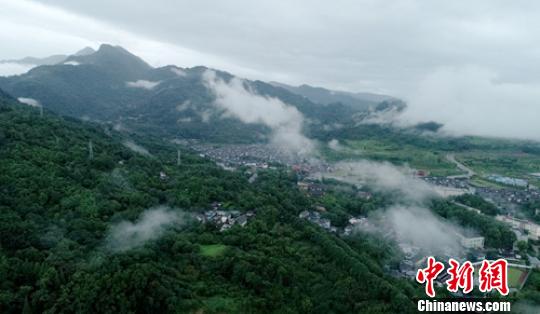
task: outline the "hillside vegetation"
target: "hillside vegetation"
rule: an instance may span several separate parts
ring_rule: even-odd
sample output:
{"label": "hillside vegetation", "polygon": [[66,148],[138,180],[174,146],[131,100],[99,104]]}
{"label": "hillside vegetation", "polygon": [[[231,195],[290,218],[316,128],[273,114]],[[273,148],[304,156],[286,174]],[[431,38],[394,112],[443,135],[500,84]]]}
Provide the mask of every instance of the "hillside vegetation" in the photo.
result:
{"label": "hillside vegetation", "polygon": [[[288,313],[301,312],[335,313],[366,312],[413,312],[414,306],[411,300],[417,291],[407,282],[390,278],[382,272],[386,248],[367,238],[356,238],[354,245],[296,218],[300,211],[313,204],[293,187],[294,182],[285,170],[261,173],[256,184],[250,185],[242,173],[224,171],[211,163],[184,151],[181,165],[176,165],[176,149],[153,139],[141,139],[138,143],[148,148],[151,157],[135,153],[121,144],[124,139],[114,132],[104,132],[101,126],[58,117],[46,111],[42,118],[36,109],[21,105],[3,95],[0,106],[0,273],[0,312],[7,313],[98,312],[102,313],[145,312],[270,312]],[[127,249],[115,250],[108,245],[111,228],[127,221],[136,223],[143,213],[157,206],[165,206],[173,212],[183,214],[183,223],[166,228],[159,237]],[[190,214],[205,209],[214,201],[223,202],[224,206],[242,211],[253,209],[257,216],[244,227],[236,226],[222,234],[211,225],[202,225],[190,218]],[[160,179],[160,170],[167,174],[167,180]],[[88,153],[91,141],[93,157]]]}

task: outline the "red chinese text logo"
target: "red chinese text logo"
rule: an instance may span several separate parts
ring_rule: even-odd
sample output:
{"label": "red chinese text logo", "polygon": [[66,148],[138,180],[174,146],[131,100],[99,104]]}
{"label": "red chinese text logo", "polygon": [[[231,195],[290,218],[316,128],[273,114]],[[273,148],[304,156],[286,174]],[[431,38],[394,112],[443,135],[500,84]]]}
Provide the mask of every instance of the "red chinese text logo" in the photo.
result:
{"label": "red chinese text logo", "polygon": [[420,283],[426,283],[425,291],[428,296],[433,297],[435,296],[435,294],[433,282],[437,277],[444,269],[444,265],[440,262],[436,262],[433,257],[428,257],[428,264],[426,268],[418,270],[416,277],[416,280]]}
{"label": "red chinese text logo", "polygon": [[[494,289],[503,295],[507,295],[509,291],[507,279],[507,261],[502,259],[491,262],[484,259],[479,270],[479,290],[482,292],[489,292]],[[472,263],[467,261],[462,264],[450,258],[447,272],[450,278],[446,280],[447,290],[451,292],[456,292],[460,289],[466,294],[472,291],[474,282],[473,279],[474,268]],[[434,282],[445,267],[443,263],[437,261],[432,257],[428,257],[427,262],[427,267],[418,270],[416,277],[417,282],[425,285],[426,294],[430,297],[435,297]]]}
{"label": "red chinese text logo", "polygon": [[485,292],[489,292],[495,289],[499,291],[502,295],[507,295],[509,291],[507,280],[507,260],[500,259],[490,263],[489,261],[484,260],[479,271],[479,287],[480,291]]}
{"label": "red chinese text logo", "polygon": [[462,288],[464,294],[471,292],[473,288],[473,274],[474,270],[473,266],[471,262],[467,261],[460,266],[459,262],[453,259],[449,260],[450,267],[447,271],[450,276],[450,279],[446,281],[447,289],[451,292],[457,292],[458,288]]}

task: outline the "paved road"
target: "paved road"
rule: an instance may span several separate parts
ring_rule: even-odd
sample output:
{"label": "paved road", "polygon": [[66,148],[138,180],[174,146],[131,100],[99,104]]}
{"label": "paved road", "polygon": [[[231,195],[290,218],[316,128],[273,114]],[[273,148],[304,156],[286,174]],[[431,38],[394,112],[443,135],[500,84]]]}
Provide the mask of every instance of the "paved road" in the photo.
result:
{"label": "paved road", "polygon": [[447,160],[453,163],[461,170],[465,172],[466,172],[466,174],[451,176],[448,177],[450,178],[456,179],[461,178],[465,178],[469,179],[476,174],[473,170],[460,162],[456,160],[455,155],[453,154],[447,154],[446,156]]}

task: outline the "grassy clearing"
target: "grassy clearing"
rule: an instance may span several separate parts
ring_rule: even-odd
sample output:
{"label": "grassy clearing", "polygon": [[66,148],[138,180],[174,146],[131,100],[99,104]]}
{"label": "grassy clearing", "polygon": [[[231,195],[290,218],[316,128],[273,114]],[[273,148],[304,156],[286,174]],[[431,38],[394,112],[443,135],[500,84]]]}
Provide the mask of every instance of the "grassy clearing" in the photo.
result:
{"label": "grassy clearing", "polygon": [[212,244],[208,245],[201,245],[200,248],[200,253],[202,256],[211,257],[215,257],[219,256],[223,254],[227,248],[227,246],[222,244]]}

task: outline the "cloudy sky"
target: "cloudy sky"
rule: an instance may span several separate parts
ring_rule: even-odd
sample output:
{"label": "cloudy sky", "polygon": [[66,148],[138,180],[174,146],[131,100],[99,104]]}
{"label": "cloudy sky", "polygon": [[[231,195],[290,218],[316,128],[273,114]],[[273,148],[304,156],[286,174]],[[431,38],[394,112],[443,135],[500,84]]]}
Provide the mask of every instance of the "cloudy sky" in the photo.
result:
{"label": "cloudy sky", "polygon": [[412,120],[436,120],[446,123],[448,131],[470,134],[523,137],[540,139],[540,59],[540,43],[536,35],[540,22],[540,3],[533,1],[380,1],[376,0],[336,1],[265,1],[233,0],[223,1],[123,0],[109,1],[45,0],[37,1],[15,0],[0,0],[0,59],[16,58],[28,55],[45,56],[57,53],[71,53],[85,46],[96,47],[103,42],[121,45],[155,65],[176,64],[182,66],[205,65],[226,70],[244,77],[279,81],[295,84],[307,83],[337,89],[386,93],[404,98],[410,105],[406,118]]}

